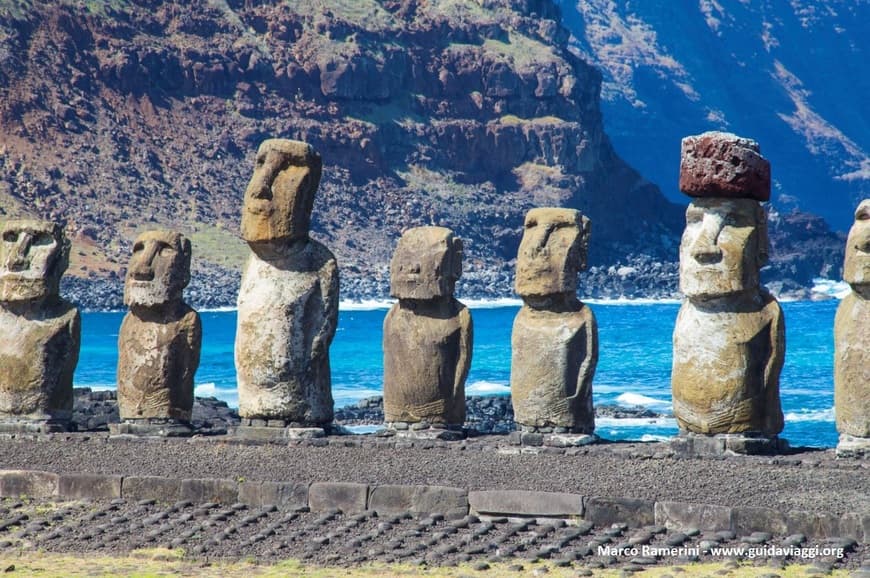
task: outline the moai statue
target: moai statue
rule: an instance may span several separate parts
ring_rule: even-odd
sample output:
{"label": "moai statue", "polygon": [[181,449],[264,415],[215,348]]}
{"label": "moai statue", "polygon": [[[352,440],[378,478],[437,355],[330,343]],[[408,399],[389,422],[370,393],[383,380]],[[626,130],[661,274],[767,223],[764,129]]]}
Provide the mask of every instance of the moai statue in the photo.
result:
{"label": "moai statue", "polygon": [[576,293],[578,273],[586,267],[587,249],[591,226],[589,219],[576,210],[560,208],[537,208],[529,211],[525,219],[525,229],[517,257],[516,290],[524,302],[514,321],[512,334],[511,391],[515,420],[522,428],[521,441],[530,433],[554,434],[560,441],[559,445],[581,445],[596,441],[592,393],[592,382],[598,359],[598,335],[596,319],[590,308],[578,300]]}
{"label": "moai statue", "polygon": [[683,139],[679,189],[693,198],[688,208],[680,249],[680,288],[686,298],[678,314],[673,339],[672,395],[674,413],[681,431],[707,435],[728,434],[711,440],[684,435],[677,443],[692,443],[694,452],[770,453],[778,450],[783,422],[779,393],[779,377],[785,354],[784,316],[778,303],[759,282],[759,271],[768,259],[767,219],[761,203],[770,197],[770,167],[756,142],[727,133],[711,132]]}
{"label": "moai statue", "polygon": [[[384,322],[383,344],[384,354],[384,413],[388,430],[402,432],[410,430],[416,435],[432,435],[439,438],[457,437],[465,420],[466,407],[464,386],[472,356],[472,320],[469,310],[453,296],[455,283],[461,274],[462,242],[448,228],[428,226],[410,229],[402,235],[391,262],[391,295],[399,300],[389,311]],[[422,433],[431,424],[433,432]],[[453,433],[443,431],[450,426]]]}
{"label": "moai statue", "polygon": [[845,297],[838,307],[835,322],[835,408],[837,429],[841,436],[836,453],[841,456],[870,456],[870,199],[864,199],[855,212],[855,220],[847,240],[843,278],[852,287],[852,292]]}
{"label": "moai statue", "polygon": [[0,432],[46,432],[67,430],[72,416],[73,404],[73,375],[78,360],[80,341],[80,317],[77,309],[59,296],[60,279],[68,265],[70,244],[60,226],[50,222],[34,220],[9,220],[3,226],[0,241],[0,361]]}
{"label": "moai statue", "polygon": [[320,435],[333,418],[329,349],[336,330],[338,315],[339,280],[336,259],[327,248],[309,237],[310,216],[321,175],[321,159],[311,146],[303,142],[280,139],[263,141],[258,151],[254,173],[245,193],[241,232],[252,251],[243,273],[238,301],[238,323],[235,347],[235,358],[242,425],[259,430],[241,428],[237,434],[271,436]]}
{"label": "moai statue", "polygon": [[130,308],[121,325],[118,342],[119,354],[117,374],[120,417],[123,423],[109,425],[114,433],[181,435],[192,431],[189,427],[194,398],[194,376],[199,364],[201,341],[201,323],[198,313],[182,301],[182,293],[190,278],[191,242],[179,233],[164,231],[150,231],[140,235],[135,241],[125,283],[124,302]]}

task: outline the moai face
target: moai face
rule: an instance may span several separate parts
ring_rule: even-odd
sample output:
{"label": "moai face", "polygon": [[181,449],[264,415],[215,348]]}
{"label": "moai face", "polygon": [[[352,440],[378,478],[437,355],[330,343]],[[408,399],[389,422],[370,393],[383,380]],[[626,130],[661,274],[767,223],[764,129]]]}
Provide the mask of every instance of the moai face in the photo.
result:
{"label": "moai face", "polygon": [[322,164],[320,157],[309,144],[283,139],[271,139],[263,142],[258,150],[254,172],[245,193],[241,230],[243,239],[250,243],[289,241],[307,238],[315,194],[320,181]]}
{"label": "moai face", "polygon": [[850,230],[847,240],[844,269],[844,280],[854,287],[870,290],[870,199],[866,199],[859,204],[855,214],[855,221]]}
{"label": "moai face", "polygon": [[141,234],[135,241],[125,283],[124,300],[126,305],[131,306],[153,307],[181,300],[183,290],[190,280],[191,246],[190,241],[180,234],[166,231],[151,231]]}
{"label": "moai face", "polygon": [[526,216],[524,233],[518,252],[516,282],[516,292],[523,297],[541,296],[575,292],[577,285],[577,274],[586,267],[587,246],[591,227],[590,220],[575,209],[545,208],[531,209]]}
{"label": "moai face", "polygon": [[413,299],[426,300],[452,296],[456,280],[461,276],[462,240],[455,237],[450,229],[430,226],[413,228],[405,232],[399,241],[391,262],[391,296],[401,299]]}
{"label": "moai face", "polygon": [[10,220],[3,225],[0,242],[0,302],[18,302],[39,301],[58,295],[60,278],[68,266],[69,244],[61,227],[51,222],[34,220]]}
{"label": "moai face", "polygon": [[689,205],[686,215],[687,224],[682,237],[680,249],[680,289],[687,297],[705,299],[725,296],[742,292],[757,287],[759,283],[759,271],[768,258],[768,241],[766,219],[763,209],[756,200],[745,199],[698,198]]}

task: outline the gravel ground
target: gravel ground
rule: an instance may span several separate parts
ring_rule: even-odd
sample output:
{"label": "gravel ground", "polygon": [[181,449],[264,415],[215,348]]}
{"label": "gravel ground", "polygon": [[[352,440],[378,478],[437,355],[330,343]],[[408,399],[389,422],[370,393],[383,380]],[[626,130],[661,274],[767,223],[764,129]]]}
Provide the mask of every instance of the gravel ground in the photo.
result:
{"label": "gravel ground", "polygon": [[176,478],[221,478],[291,482],[342,481],[381,484],[447,485],[474,489],[519,489],[568,492],[587,496],[622,497],[707,503],[728,506],[751,506],[838,514],[867,510],[870,503],[870,460],[836,460],[832,450],[799,453],[777,457],[739,457],[692,459],[674,457],[666,444],[611,443],[566,450],[555,448],[520,448],[508,445],[508,436],[484,436],[459,442],[412,441],[405,439],[376,439],[369,436],[339,436],[291,444],[242,444],[224,436],[149,441],[112,438],[102,434],[65,434],[26,439],[0,439],[0,467],[7,469],[31,469],[65,473],[89,473],[162,476]]}
{"label": "gravel ground", "polygon": [[[737,560],[777,568],[786,563],[811,563],[821,575],[835,568],[850,568],[859,576],[870,567],[866,546],[849,539],[833,539],[822,542],[808,541],[801,535],[773,536],[759,531],[745,536],[729,532],[669,531],[659,525],[630,530],[622,524],[598,527],[583,521],[567,524],[564,520],[466,516],[459,520],[446,520],[438,514],[419,516],[404,514],[379,517],[371,512],[346,515],[336,511],[316,513],[234,505],[179,503],[167,505],[148,500],[129,502],[121,499],[101,503],[0,500],[0,553],[33,551],[119,554],[143,548],[182,548],[189,557],[232,559],[251,557],[264,562],[292,558],[311,564],[345,567],[372,562],[398,562],[422,566],[449,566],[469,561],[476,570],[486,571],[491,563],[506,562],[517,572],[530,571],[538,561],[546,560],[557,566],[584,569],[620,566],[628,571],[675,563],[727,560],[736,567]],[[743,555],[714,553],[716,547],[743,548]],[[776,547],[790,550],[788,554],[771,550]]]}

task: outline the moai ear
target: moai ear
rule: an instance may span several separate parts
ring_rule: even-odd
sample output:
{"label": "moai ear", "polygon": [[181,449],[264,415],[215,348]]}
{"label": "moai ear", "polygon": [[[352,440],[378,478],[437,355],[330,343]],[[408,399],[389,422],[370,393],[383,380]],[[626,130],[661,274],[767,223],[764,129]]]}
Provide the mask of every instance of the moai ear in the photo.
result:
{"label": "moai ear", "polygon": [[582,214],[580,223],[581,231],[581,235],[579,251],[579,260],[580,258],[579,270],[582,271],[587,268],[588,248],[589,242],[591,235],[591,219]]}
{"label": "moai ear", "polygon": [[463,250],[464,246],[461,238],[457,237],[453,237],[452,241],[453,261],[452,265],[454,278],[457,279],[461,277],[462,271]]}
{"label": "moai ear", "polygon": [[181,240],[182,263],[184,274],[182,284],[183,287],[187,287],[190,281],[190,273],[192,254],[192,245],[190,240],[183,236]]}
{"label": "moai ear", "polygon": [[757,249],[757,266],[760,268],[767,264],[769,257],[769,243],[767,215],[763,206],[759,203],[756,211]]}

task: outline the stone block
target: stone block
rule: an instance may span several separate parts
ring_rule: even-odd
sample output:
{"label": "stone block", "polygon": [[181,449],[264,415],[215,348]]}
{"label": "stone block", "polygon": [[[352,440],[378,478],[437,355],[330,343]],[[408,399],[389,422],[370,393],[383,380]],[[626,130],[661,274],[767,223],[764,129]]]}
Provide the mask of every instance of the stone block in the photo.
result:
{"label": "stone block", "polygon": [[194,503],[202,503],[209,502],[225,504],[231,504],[237,502],[239,493],[238,484],[232,480],[220,479],[183,479],[181,485],[181,499],[190,501]]}
{"label": "stone block", "polygon": [[529,516],[582,516],[584,511],[582,496],[576,494],[514,490],[494,490],[490,491],[473,491],[468,493],[468,499],[471,510],[478,513]]}
{"label": "stone block", "polygon": [[58,495],[63,498],[80,499],[111,499],[120,498],[122,494],[122,476],[114,475],[70,474],[61,474],[59,478],[59,488]]}
{"label": "stone block", "polygon": [[298,484],[279,482],[242,482],[239,486],[238,498],[240,502],[256,507],[267,505],[274,505],[280,508],[297,509],[308,507],[308,494],[309,488],[307,484]]}
{"label": "stone block", "polygon": [[23,470],[2,470],[0,474],[0,497],[18,497],[23,496],[39,498],[57,496],[59,479],[58,474],[47,472]]}
{"label": "stone block", "polygon": [[469,507],[467,490],[460,488],[437,486],[385,485],[373,487],[370,493],[368,508],[381,514],[407,512],[422,513],[439,513],[448,518],[452,518],[465,516],[468,512]]}
{"label": "stone block", "polygon": [[322,511],[336,509],[346,513],[366,511],[368,500],[369,489],[368,485],[356,483],[326,482],[324,483],[314,483],[309,487],[308,500],[309,507],[313,511]]}
{"label": "stone block", "polygon": [[123,478],[121,491],[123,498],[130,500],[152,499],[164,503],[172,503],[181,500],[182,492],[182,480],[165,478],[152,476],[132,476]]}
{"label": "stone block", "polygon": [[626,523],[632,528],[655,524],[655,505],[652,501],[624,498],[611,498],[593,497],[586,500],[583,518],[599,526],[610,525],[614,523]]}
{"label": "stone block", "polygon": [[786,514],[780,511],[766,508],[759,508],[741,507],[733,509],[732,526],[732,530],[739,535],[750,534],[753,532],[765,532],[782,535],[788,533],[788,525],[786,521]]}
{"label": "stone block", "polygon": [[680,531],[690,528],[696,528],[702,531],[713,531],[730,530],[732,522],[732,508],[714,505],[679,502],[655,502],[655,524]]}

